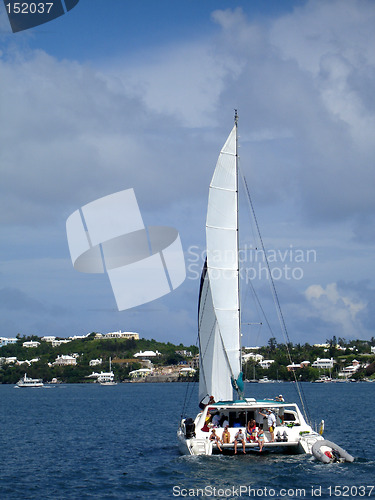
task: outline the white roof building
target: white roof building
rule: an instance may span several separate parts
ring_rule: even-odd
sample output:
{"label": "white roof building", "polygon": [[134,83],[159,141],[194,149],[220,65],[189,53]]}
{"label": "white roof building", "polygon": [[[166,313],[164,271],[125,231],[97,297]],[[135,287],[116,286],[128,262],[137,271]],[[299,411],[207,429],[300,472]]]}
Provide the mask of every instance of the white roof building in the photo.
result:
{"label": "white roof building", "polygon": [[351,365],[344,368],[339,372],[339,376],[342,377],[350,377],[355,373],[361,368],[361,363],[357,360],[353,360]]}
{"label": "white roof building", "polygon": [[143,351],[145,352],[140,351],[139,353],[134,354],[134,356],[135,358],[140,357],[155,357],[160,355],[161,353],[158,351],[155,352],[151,351]]}
{"label": "white roof building", "polygon": [[20,365],[27,364],[29,366],[31,366],[32,363],[35,363],[39,361],[41,359],[37,358],[32,358],[34,359],[21,361],[17,360],[16,363],[16,364],[20,366]]}
{"label": "white roof building", "polygon": [[58,356],[53,364],[53,365],[60,366],[69,366],[67,365],[75,366],[77,363],[77,361],[76,357],[67,355],[60,355],[62,356]]}
{"label": "white roof building", "polygon": [[90,366],[96,366],[102,364],[102,358],[98,359],[96,359],[90,360],[89,365]]}
{"label": "white roof building", "polygon": [[88,337],[88,336],[92,334],[90,333],[89,333],[85,335],[77,335],[69,337],[69,339],[74,340],[84,339]]}
{"label": "white roof building", "polygon": [[51,342],[52,346],[53,347],[57,347],[63,344],[71,342],[71,339],[63,339],[61,340],[54,340]]}
{"label": "white roof building", "polygon": [[264,360],[259,361],[259,365],[264,369],[268,369],[275,360],[266,360],[262,359]]}
{"label": "white roof building", "polygon": [[242,357],[243,362],[245,363],[251,359],[255,361],[255,362],[259,362],[263,360],[264,358],[261,354],[247,353],[248,354],[244,354]]}
{"label": "white roof building", "polygon": [[289,371],[293,371],[297,369],[304,368],[308,367],[310,363],[311,362],[306,360],[299,363],[293,363],[289,365],[287,365],[287,370]]}
{"label": "white roof building", "polygon": [[17,361],[17,357],[8,357],[6,358],[5,359],[5,364],[7,364],[16,363]]}
{"label": "white roof building", "polygon": [[174,352],[177,352],[175,353],[180,355],[182,356],[191,357],[192,357],[192,355],[191,351],[183,350],[178,350]]}
{"label": "white roof building", "polygon": [[21,345],[26,348],[34,348],[39,346],[40,344],[40,342],[36,341],[26,341]]}
{"label": "white roof building", "polygon": [[0,347],[4,346],[8,344],[12,344],[16,343],[18,339],[16,338],[10,338],[0,337]]}
{"label": "white roof building", "polygon": [[123,332],[120,330],[121,331],[114,332],[110,332],[104,335],[104,338],[111,338],[130,339],[139,340],[139,334],[135,332]]}
{"label": "white roof building", "polygon": [[328,369],[332,369],[335,362],[333,358],[327,359],[329,358],[320,358],[318,357],[312,364],[311,366],[315,368]]}
{"label": "white roof building", "polygon": [[181,375],[188,376],[194,375],[196,372],[196,370],[190,367],[186,367],[181,369],[180,368],[179,372]]}
{"label": "white roof building", "polygon": [[289,365],[287,365],[287,370],[289,371],[293,371],[297,369],[301,368],[301,363],[293,363]]}
{"label": "white roof building", "polygon": [[56,338],[55,336],[45,336],[41,338],[42,341],[49,342],[53,342]]}
{"label": "white roof building", "polygon": [[142,368],[144,369],[140,369],[129,372],[129,375],[133,378],[144,377],[152,373],[152,369]]}

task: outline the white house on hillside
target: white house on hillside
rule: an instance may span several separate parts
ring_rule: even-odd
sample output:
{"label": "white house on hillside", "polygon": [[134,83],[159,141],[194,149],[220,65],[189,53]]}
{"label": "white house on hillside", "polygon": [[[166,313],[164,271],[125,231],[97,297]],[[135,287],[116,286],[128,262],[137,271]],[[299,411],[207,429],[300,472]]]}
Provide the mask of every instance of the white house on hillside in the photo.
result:
{"label": "white house on hillside", "polygon": [[348,378],[350,377],[360,369],[361,365],[359,361],[355,359],[355,360],[352,361],[352,365],[346,367],[342,369],[343,370],[339,372],[339,376]]}
{"label": "white house on hillside", "polygon": [[54,340],[51,342],[52,346],[53,347],[57,347],[63,344],[65,344],[71,342],[71,339],[64,339],[60,340]]}
{"label": "white house on hillside", "polygon": [[57,357],[54,363],[52,363],[53,365],[58,366],[67,366],[69,365],[74,366],[77,364],[77,360],[75,356],[63,355]]}
{"label": "white house on hillside", "polygon": [[89,362],[89,366],[96,366],[102,364],[102,358],[98,359],[94,359]]}
{"label": "white house on hillside", "polygon": [[26,341],[21,345],[26,348],[34,348],[39,346],[40,344],[40,342],[36,341]]}
{"label": "white house on hillside", "polygon": [[250,360],[250,359],[256,361],[254,362],[259,362],[263,360],[264,357],[260,354],[255,354],[251,352],[252,353],[249,353],[243,354],[242,359],[243,363],[245,363]]}
{"label": "white house on hillside", "polygon": [[259,361],[259,365],[264,369],[268,369],[275,360],[269,359],[271,360],[266,360],[262,359],[264,360]]}
{"label": "white house on hillside", "polygon": [[151,369],[143,368],[141,369],[140,369],[129,372],[129,374],[131,378],[141,378],[151,374],[153,370]]}
{"label": "white house on hillside", "polygon": [[159,356],[161,353],[156,350],[155,352],[151,351],[143,351],[145,352],[140,351],[139,353],[134,354],[134,356],[135,358],[142,357],[142,358],[153,357]]}
{"label": "white house on hillside", "polygon": [[104,335],[104,338],[111,338],[130,339],[139,340],[139,334],[135,332],[123,332],[120,330],[121,331],[114,332],[110,332]]}
{"label": "white house on hillside", "polygon": [[332,369],[335,362],[333,358],[327,359],[329,358],[317,358],[312,364],[311,366],[315,368],[326,369]]}
{"label": "white house on hillside", "polygon": [[16,338],[10,338],[0,337],[0,347],[10,344],[14,344],[16,343],[18,339]]}

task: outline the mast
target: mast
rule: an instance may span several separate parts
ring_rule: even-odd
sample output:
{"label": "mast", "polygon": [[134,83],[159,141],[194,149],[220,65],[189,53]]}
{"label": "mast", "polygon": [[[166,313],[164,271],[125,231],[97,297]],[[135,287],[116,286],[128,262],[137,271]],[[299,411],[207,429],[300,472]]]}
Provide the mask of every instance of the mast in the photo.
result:
{"label": "mast", "polygon": [[239,354],[240,370],[242,373],[242,354],[241,331],[241,319],[240,296],[240,280],[239,257],[239,181],[239,175],[238,168],[239,170],[238,159],[238,116],[237,109],[234,109],[234,122],[236,130],[235,145],[235,159],[236,181],[237,209],[236,217],[237,237],[237,271],[238,275],[237,280],[238,307],[238,320],[239,350]]}

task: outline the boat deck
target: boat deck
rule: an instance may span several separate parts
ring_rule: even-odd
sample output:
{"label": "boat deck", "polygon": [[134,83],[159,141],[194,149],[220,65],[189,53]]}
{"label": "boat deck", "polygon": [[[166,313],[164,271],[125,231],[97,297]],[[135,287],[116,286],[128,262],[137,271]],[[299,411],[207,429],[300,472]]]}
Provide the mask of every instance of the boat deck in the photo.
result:
{"label": "boat deck", "polygon": [[[294,441],[288,442],[265,442],[263,446],[263,450],[268,449],[277,448],[275,447],[281,448],[279,447],[286,448],[292,448],[298,446],[298,442]],[[245,450],[259,450],[259,445],[257,442],[253,443],[245,442]],[[220,447],[224,450],[234,450],[234,443],[229,443],[227,444],[220,444]],[[243,449],[242,443],[238,443],[237,448],[237,452],[241,453]],[[213,453],[217,452],[220,453],[219,449],[218,449],[216,444],[213,444]]]}

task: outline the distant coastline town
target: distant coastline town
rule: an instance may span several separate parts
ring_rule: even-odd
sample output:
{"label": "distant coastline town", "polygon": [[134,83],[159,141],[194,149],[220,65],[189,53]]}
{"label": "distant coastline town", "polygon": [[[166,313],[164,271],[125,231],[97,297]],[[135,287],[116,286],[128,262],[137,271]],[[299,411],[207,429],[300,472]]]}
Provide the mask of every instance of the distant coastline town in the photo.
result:
{"label": "distant coastline town", "polygon": [[[199,350],[197,346],[176,345],[142,338],[135,332],[124,332],[120,331],[102,334],[94,332],[85,335],[66,338],[58,338],[54,336],[23,336],[19,334],[14,338],[0,337],[0,384],[14,384],[24,376],[41,379],[47,383],[96,383],[101,374],[111,369],[117,382],[168,382],[197,380],[199,373]],[[368,340],[348,340],[334,337],[323,344],[279,344],[273,336],[265,346],[244,347],[242,353],[244,379],[250,382],[298,381],[321,382],[344,381],[375,381],[375,337]]]}

